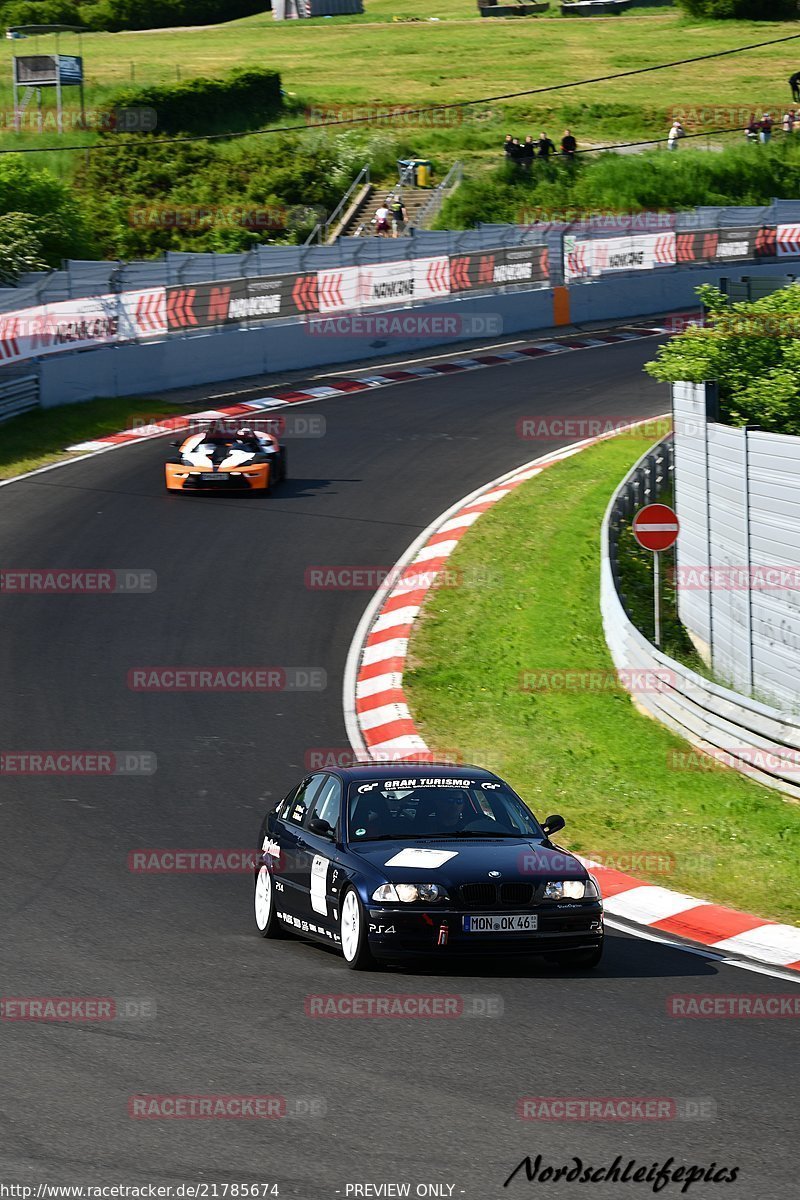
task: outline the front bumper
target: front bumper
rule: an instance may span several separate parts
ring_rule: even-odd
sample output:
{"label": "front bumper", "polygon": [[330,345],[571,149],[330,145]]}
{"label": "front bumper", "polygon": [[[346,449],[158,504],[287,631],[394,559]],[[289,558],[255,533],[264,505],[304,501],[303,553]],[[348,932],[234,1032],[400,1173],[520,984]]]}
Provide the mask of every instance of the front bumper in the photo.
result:
{"label": "front bumper", "polygon": [[380,958],[427,955],[447,956],[468,955],[530,955],[596,948],[603,939],[603,909],[600,901],[573,904],[541,906],[529,909],[508,909],[508,915],[534,914],[539,918],[536,932],[464,932],[464,918],[481,915],[481,911],[431,906],[425,909],[409,906],[368,905],[367,910],[369,923],[368,938],[371,953]]}
{"label": "front bumper", "polygon": [[246,473],[235,473],[228,471],[214,473],[214,479],[202,478],[212,473],[168,462],[165,466],[165,481],[167,490],[220,492],[239,491],[266,490],[269,484],[270,463],[266,463],[246,468]]}

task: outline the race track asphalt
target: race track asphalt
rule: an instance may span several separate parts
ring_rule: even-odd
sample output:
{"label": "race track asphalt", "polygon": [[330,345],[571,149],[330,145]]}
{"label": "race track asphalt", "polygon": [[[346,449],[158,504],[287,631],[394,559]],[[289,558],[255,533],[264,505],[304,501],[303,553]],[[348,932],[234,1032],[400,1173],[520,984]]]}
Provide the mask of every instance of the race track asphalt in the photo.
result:
{"label": "race track asphalt", "polygon": [[[296,940],[266,943],[253,932],[249,875],[137,874],[127,869],[128,852],[142,847],[253,847],[263,811],[298,779],[313,748],[345,748],[340,687],[346,654],[369,593],[308,590],[303,577],[311,565],[390,566],[433,517],[480,484],[560,444],[519,440],[517,419],[540,414],[617,419],[653,416],[666,408],[664,391],[639,371],[656,344],[647,339],[340,397],[298,411],[325,415],[327,436],[289,444],[291,479],[269,499],[167,496],[163,488],[164,440],[143,443],[19,481],[0,491],[0,561],[4,568],[151,568],[158,588],[150,595],[0,596],[2,749],[148,750],[158,757],[151,777],[3,778],[0,808],[2,995],[145,998],[156,1007],[151,1018],[83,1024],[0,1021],[0,1182],[23,1184],[216,1184],[277,1184],[283,1197],[334,1200],[367,1183],[435,1184],[472,1200],[531,1195],[609,1200],[655,1194],[650,1183],[504,1181],[527,1153],[557,1167],[578,1157],[598,1169],[616,1158],[740,1169],[737,1183],[694,1183],[689,1196],[784,1200],[798,1194],[790,1065],[797,1023],[789,1020],[677,1020],[667,1015],[667,997],[677,993],[788,993],[789,983],[613,931],[602,968],[589,976],[565,975],[545,965],[351,974],[336,954]],[[312,666],[328,673],[324,692],[154,695],[127,688],[131,667],[174,666]],[[498,996],[503,1014],[492,1018],[324,1020],[305,1015],[309,994],[350,992]],[[520,1121],[516,1101],[525,1096],[705,1098],[705,1119],[637,1123]],[[128,1115],[129,1096],[141,1094],[284,1095],[298,1115],[278,1120],[133,1120]],[[682,1195],[679,1181],[657,1193],[665,1197]]]}

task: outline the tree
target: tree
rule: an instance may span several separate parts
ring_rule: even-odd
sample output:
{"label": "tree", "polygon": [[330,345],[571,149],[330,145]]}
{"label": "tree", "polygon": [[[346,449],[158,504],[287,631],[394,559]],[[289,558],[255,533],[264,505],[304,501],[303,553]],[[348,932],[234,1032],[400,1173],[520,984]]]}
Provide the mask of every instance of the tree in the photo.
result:
{"label": "tree", "polygon": [[697,290],[706,310],[706,326],[689,329],[659,348],[658,357],[645,366],[648,373],[662,382],[718,382],[722,420],[733,425],[757,424],[766,431],[800,435],[800,282],[783,288],[760,300],[729,305],[726,297],[715,287],[704,285]]}

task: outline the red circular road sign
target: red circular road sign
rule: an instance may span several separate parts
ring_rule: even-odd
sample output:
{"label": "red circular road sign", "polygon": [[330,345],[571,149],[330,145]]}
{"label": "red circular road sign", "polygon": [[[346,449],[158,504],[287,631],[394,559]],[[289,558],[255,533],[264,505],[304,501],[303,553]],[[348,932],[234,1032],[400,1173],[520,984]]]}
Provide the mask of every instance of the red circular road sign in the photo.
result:
{"label": "red circular road sign", "polygon": [[671,507],[661,504],[650,504],[639,510],[635,515],[632,528],[635,537],[639,544],[648,550],[655,552],[669,549],[677,539],[679,531],[679,523],[676,513]]}

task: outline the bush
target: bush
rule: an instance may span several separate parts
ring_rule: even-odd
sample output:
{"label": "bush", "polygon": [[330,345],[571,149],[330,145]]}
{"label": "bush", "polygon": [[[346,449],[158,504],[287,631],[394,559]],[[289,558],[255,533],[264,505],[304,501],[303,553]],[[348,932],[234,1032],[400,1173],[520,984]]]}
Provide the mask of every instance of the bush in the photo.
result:
{"label": "bush", "polygon": [[798,19],[798,0],[679,0],[679,6],[691,16],[696,17],[718,19],[740,19],[773,21]]}
{"label": "bush", "polygon": [[505,162],[491,173],[466,181],[443,207],[437,223],[438,228],[468,228],[480,222],[530,222],[540,210],[571,213],[636,212],[651,210],[677,210],[702,205],[768,205],[774,196],[795,196],[800,159],[800,139],[775,137],[770,145],[729,145],[719,153],[681,148],[677,154],[655,151],[633,156],[606,153],[597,157],[581,156],[575,164],[557,160],[545,164],[535,161],[529,176]]}
{"label": "bush", "polygon": [[48,265],[43,258],[39,221],[29,213],[10,212],[0,216],[0,285],[7,287],[15,285],[19,276],[24,272],[45,270]]}
{"label": "bush", "polygon": [[93,246],[86,217],[81,205],[68,186],[45,170],[7,159],[0,159],[0,216],[27,214],[34,219],[39,244],[37,252],[49,266],[59,266],[63,257],[92,257]]}
{"label": "bush", "polygon": [[0,22],[3,26],[31,24],[63,23],[81,26],[90,30],[118,31],[225,22],[260,13],[270,6],[263,0],[11,0],[4,4],[0,2]]}
{"label": "bush", "polygon": [[[338,165],[342,149],[339,138],[319,137],[298,138],[280,133],[263,138],[222,143],[195,142],[166,145],[140,135],[120,135],[103,139],[103,149],[94,150],[77,171],[75,181],[103,254],[111,258],[147,257],[165,250],[229,251],[246,249],[255,244],[302,241],[322,214],[334,208],[353,176]],[[219,211],[220,219],[204,217],[195,224],[172,223],[158,214],[189,209]],[[225,215],[242,208],[259,210],[268,217],[264,228],[250,229]],[[122,195],[116,181],[124,177],[126,186]],[[364,163],[363,148],[357,161]]]}
{"label": "bush", "polygon": [[155,110],[157,117],[156,134],[205,132],[222,128],[226,132],[254,128],[268,120],[281,106],[280,74],[276,71],[260,68],[234,69],[225,79],[210,79],[199,77],[177,84],[125,88],[113,93],[109,108],[149,108]]}

